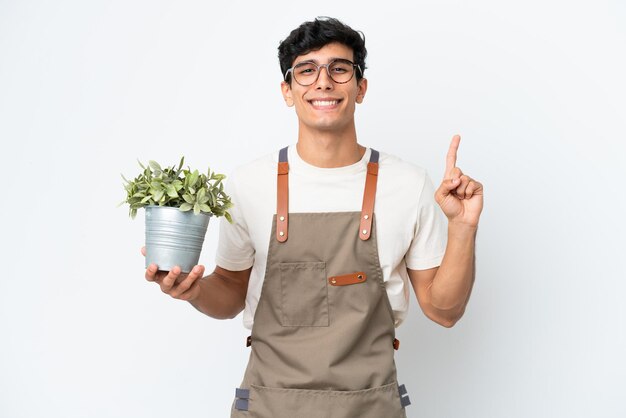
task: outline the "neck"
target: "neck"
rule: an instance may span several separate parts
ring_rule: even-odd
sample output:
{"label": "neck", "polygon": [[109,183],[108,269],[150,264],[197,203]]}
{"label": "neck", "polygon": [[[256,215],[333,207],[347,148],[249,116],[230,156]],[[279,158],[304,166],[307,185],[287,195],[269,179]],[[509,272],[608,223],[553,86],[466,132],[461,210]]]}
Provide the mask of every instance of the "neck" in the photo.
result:
{"label": "neck", "polygon": [[356,132],[353,124],[351,127],[343,132],[318,131],[312,132],[300,127],[298,139],[296,146],[298,154],[302,160],[314,166],[322,168],[333,168],[351,165],[359,161],[363,157],[366,148],[357,143]]}

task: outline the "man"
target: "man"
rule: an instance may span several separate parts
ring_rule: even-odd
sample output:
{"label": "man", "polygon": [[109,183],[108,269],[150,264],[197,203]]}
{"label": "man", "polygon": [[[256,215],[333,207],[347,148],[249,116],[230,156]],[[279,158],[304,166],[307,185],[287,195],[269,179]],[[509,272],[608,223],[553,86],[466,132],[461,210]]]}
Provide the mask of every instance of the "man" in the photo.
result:
{"label": "man", "polygon": [[[366,51],[363,38],[354,30],[335,19],[317,19],[297,27],[279,46],[279,58],[284,79],[280,87],[286,104],[295,108],[299,123],[297,144],[259,159],[236,170],[230,178],[229,192],[235,205],[232,211],[234,224],[222,223],[215,271],[203,278],[204,266],[195,266],[189,275],[182,274],[177,266],[167,274],[151,264],[146,271],[146,280],[158,282],[162,291],[177,299],[186,300],[203,313],[215,318],[233,318],[244,309],[244,325],[252,329],[250,362],[232,407],[232,417],[360,417],[404,417],[409,401],[403,386],[398,386],[394,361],[395,329],[405,317],[408,306],[408,281],[412,284],[423,312],[433,321],[451,328],[464,313],[474,279],[474,242],[482,204],[482,185],[462,173],[455,163],[460,136],[454,136],[447,156],[445,176],[436,193],[425,171],[398,158],[358,145],[354,120],[355,106],[363,101],[368,87],[364,75]],[[448,218],[446,246],[446,227],[441,212]]]}

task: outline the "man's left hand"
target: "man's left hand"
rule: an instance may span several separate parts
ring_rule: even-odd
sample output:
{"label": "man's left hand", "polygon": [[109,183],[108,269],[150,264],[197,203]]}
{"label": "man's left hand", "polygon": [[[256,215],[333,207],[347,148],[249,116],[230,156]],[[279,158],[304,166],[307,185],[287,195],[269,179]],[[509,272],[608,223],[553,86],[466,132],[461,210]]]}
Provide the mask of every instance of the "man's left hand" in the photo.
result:
{"label": "man's left hand", "polygon": [[435,199],[447,217],[450,223],[460,224],[475,227],[478,225],[479,219],[483,206],[483,185],[479,182],[466,175],[456,166],[457,152],[459,147],[460,139],[460,135],[455,135],[452,139],[446,159],[446,168],[443,181],[435,194]]}

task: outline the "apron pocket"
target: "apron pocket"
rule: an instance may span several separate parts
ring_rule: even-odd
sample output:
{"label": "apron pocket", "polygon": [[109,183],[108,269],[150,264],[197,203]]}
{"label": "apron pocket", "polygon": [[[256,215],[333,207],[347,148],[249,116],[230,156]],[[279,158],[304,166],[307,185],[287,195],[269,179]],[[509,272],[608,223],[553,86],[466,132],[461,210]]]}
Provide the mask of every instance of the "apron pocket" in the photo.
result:
{"label": "apron pocket", "polygon": [[317,418],[406,418],[405,412],[401,405],[400,397],[398,391],[398,386],[396,382],[375,388],[353,391],[309,390],[300,389],[272,388],[261,386],[251,385],[249,411],[251,417],[258,418],[292,418],[296,417]]}
{"label": "apron pocket", "polygon": [[297,262],[295,263],[280,263],[281,287],[281,326],[329,326],[328,291],[326,280],[325,262]]}

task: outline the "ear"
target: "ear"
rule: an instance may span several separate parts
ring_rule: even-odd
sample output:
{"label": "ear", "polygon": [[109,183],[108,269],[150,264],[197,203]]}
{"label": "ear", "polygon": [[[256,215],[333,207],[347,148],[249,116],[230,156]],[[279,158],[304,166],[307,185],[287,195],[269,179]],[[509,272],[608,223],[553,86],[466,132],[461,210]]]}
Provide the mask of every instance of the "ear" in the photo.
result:
{"label": "ear", "polygon": [[283,97],[287,106],[292,107],[294,104],[292,96],[292,93],[290,85],[286,81],[282,81],[281,84],[281,89]]}
{"label": "ear", "polygon": [[363,102],[365,94],[367,90],[367,79],[363,78],[358,82],[358,90],[356,98],[356,103],[360,104]]}

